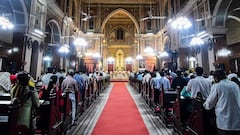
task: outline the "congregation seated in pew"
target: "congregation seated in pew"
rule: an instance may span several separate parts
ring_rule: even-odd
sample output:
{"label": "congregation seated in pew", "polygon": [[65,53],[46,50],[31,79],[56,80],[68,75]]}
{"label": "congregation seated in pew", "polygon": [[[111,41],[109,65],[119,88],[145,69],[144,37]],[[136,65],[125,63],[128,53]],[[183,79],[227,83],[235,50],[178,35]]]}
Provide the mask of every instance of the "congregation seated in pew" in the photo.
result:
{"label": "congregation seated in pew", "polygon": [[[183,134],[187,133],[188,134],[208,135],[223,134],[239,134],[239,124],[235,124],[234,128],[222,128],[221,124],[222,125],[229,126],[226,122],[222,121],[220,125],[218,121],[222,118],[219,117],[218,110],[216,110],[216,107],[220,107],[216,103],[212,101],[220,101],[218,100],[210,100],[211,98],[218,99],[222,98],[218,96],[213,97],[213,92],[216,91],[217,86],[221,84],[222,86],[225,81],[224,77],[223,79],[217,80],[216,74],[212,74],[209,76],[214,75],[214,81],[209,79],[205,76],[203,77],[203,67],[198,67],[195,69],[196,75],[192,74],[190,80],[188,80],[188,84],[184,86],[182,90],[179,90],[179,93],[175,101],[173,106],[174,122],[174,127],[178,130]],[[143,86],[147,86],[146,83],[151,83],[150,87],[143,87],[143,98],[145,98],[150,107],[152,106],[150,101],[157,98],[159,94],[153,93],[157,91],[157,87],[154,88],[154,84],[157,77],[155,73],[150,73],[155,75],[149,79],[149,82],[146,82],[144,78]],[[234,98],[229,97],[223,100],[228,103],[232,103],[235,108],[239,103],[240,96],[239,91],[239,86],[234,90],[236,94]],[[164,107],[163,101],[164,97],[159,98],[160,107],[163,106],[163,111],[167,110]],[[235,120],[234,116],[230,113],[228,113],[228,117],[231,117],[231,120]],[[227,109],[230,111],[238,110],[235,112],[238,113],[239,108],[235,109]],[[226,84],[230,85],[233,83],[228,80]],[[160,117],[164,117],[165,113],[160,113]],[[234,121],[230,123],[239,123],[239,120]],[[134,86],[137,83],[131,82]],[[164,93],[165,91],[163,90],[160,95]],[[222,74],[221,76],[223,77],[226,75]],[[237,87],[238,82],[235,81]],[[237,102],[232,102],[232,100]],[[165,103],[169,101],[165,101]],[[206,105],[211,104],[208,106]],[[231,105],[227,106],[230,107]]]}

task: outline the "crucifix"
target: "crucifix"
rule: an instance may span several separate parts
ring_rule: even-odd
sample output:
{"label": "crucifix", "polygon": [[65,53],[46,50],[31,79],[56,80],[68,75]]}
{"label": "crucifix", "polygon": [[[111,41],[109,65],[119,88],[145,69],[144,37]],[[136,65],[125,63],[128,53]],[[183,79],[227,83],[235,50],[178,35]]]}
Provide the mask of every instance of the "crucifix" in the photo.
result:
{"label": "crucifix", "polygon": [[123,54],[119,52],[117,55],[117,61],[118,67],[117,65],[118,70],[121,70],[123,66],[122,65],[123,58]]}

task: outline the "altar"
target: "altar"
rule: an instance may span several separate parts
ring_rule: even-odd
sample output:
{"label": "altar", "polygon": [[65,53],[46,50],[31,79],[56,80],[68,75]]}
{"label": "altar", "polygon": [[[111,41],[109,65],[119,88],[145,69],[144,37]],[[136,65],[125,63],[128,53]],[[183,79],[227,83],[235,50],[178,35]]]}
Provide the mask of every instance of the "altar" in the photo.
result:
{"label": "altar", "polygon": [[130,78],[129,77],[130,72],[128,71],[112,71],[114,72],[110,72],[110,77],[111,81],[126,81]]}

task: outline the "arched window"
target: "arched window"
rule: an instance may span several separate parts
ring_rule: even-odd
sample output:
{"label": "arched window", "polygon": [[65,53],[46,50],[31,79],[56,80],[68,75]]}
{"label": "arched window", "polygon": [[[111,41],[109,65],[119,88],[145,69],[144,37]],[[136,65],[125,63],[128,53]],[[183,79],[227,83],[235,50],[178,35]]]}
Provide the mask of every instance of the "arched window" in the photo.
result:
{"label": "arched window", "polygon": [[151,30],[151,20],[147,20],[147,30]]}
{"label": "arched window", "polygon": [[122,29],[118,29],[117,32],[117,40],[123,40],[124,35],[123,37],[124,34],[124,31]]}
{"label": "arched window", "polygon": [[94,23],[93,18],[92,18],[90,19],[89,20],[89,29],[91,29],[92,31]]}
{"label": "arched window", "polygon": [[69,11],[69,0],[65,0],[65,4],[64,11],[68,13]]}

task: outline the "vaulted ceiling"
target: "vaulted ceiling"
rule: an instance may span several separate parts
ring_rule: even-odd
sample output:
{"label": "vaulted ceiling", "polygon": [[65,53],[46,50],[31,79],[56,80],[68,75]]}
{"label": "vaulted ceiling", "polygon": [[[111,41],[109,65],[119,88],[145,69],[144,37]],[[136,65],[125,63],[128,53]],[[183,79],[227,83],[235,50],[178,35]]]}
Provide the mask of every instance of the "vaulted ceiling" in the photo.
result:
{"label": "vaulted ceiling", "polygon": [[27,11],[27,9],[28,11],[27,6],[23,6],[26,4],[26,5],[30,4],[30,3],[17,0],[1,0],[0,3],[0,13],[6,16],[12,21],[13,21],[14,24],[18,26],[16,30],[16,27],[15,30],[22,31],[26,27],[27,21],[27,16],[28,16]]}

